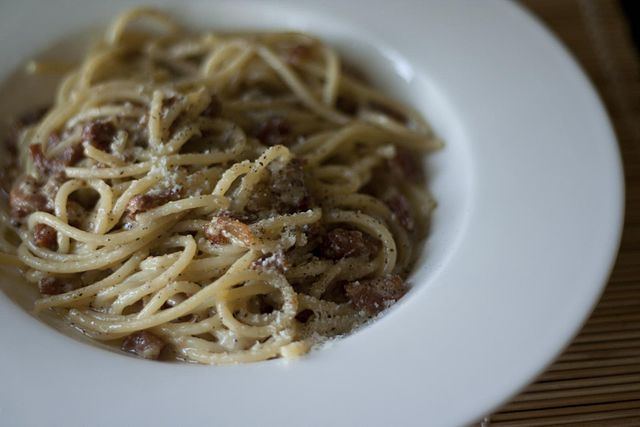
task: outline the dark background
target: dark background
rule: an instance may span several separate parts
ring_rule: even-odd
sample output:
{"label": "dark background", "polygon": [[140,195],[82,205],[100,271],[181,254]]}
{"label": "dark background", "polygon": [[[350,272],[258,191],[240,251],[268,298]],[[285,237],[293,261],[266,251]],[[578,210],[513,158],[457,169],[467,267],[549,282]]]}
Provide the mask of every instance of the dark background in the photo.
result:
{"label": "dark background", "polygon": [[[620,0],[623,10],[629,23],[629,25],[636,49],[638,52],[640,49],[640,5],[640,0]],[[599,1],[597,0],[590,0],[593,1]]]}

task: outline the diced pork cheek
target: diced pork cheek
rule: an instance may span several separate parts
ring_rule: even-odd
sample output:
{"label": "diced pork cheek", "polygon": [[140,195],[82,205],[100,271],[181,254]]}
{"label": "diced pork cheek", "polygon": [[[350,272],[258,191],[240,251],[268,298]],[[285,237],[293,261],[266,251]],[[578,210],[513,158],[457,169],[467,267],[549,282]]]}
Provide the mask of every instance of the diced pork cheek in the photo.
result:
{"label": "diced pork cheek", "polygon": [[75,144],[64,149],[61,154],[54,158],[47,158],[43,152],[41,144],[32,144],[29,148],[31,157],[34,163],[36,169],[41,176],[46,176],[52,174],[62,173],[65,166],[72,166],[81,160],[83,156],[83,149],[81,145]]}
{"label": "diced pork cheek", "polygon": [[11,189],[12,183],[14,182],[18,172],[17,167],[18,162],[17,159],[17,147],[21,134],[26,127],[35,124],[45,115],[49,108],[47,107],[41,107],[33,110],[29,111],[21,116],[11,124],[4,140],[4,146],[6,150],[0,171],[0,183],[3,189],[8,193]]}
{"label": "diced pork cheek", "polygon": [[41,295],[56,295],[68,292],[84,286],[79,278],[47,276],[41,279],[38,284]]}
{"label": "diced pork cheek", "polygon": [[345,287],[345,291],[348,297],[356,309],[365,311],[368,315],[375,315],[383,310],[406,294],[408,287],[402,278],[397,275],[388,275],[383,277],[346,283]]}
{"label": "diced pork cheek", "polygon": [[157,360],[160,356],[161,352],[165,345],[164,341],[159,337],[147,331],[141,331],[130,335],[125,338],[120,349],[127,352],[132,353],[140,357],[147,359]]}
{"label": "diced pork cheek", "polygon": [[[9,204],[12,218],[18,222],[33,212],[40,211],[50,213],[54,213],[54,200],[59,188],[67,179],[63,174],[57,174],[49,177],[46,183],[42,186],[33,176],[26,176],[16,183],[9,194]],[[73,200],[67,200],[67,213],[68,223],[74,226],[80,225],[86,213],[83,207]]]}
{"label": "diced pork cheek", "polygon": [[336,260],[348,257],[352,257],[365,256],[369,257],[375,254],[379,249],[379,242],[371,237],[358,230],[351,230],[343,228],[335,228],[327,233],[323,238],[319,248],[321,257]]}
{"label": "diced pork cheek", "polygon": [[307,241],[306,246],[313,250],[321,245],[325,235],[327,232],[325,226],[319,222],[315,222],[310,224],[305,224],[302,229],[306,236]]}
{"label": "diced pork cheek", "polygon": [[40,211],[51,212],[52,208],[49,205],[47,197],[40,192],[40,187],[34,177],[30,176],[26,176],[16,183],[10,192],[9,197],[9,206],[11,211],[11,215],[14,220],[20,220],[33,212]]}
{"label": "diced pork cheek", "polygon": [[289,214],[309,210],[314,204],[314,200],[307,187],[305,180],[305,175],[303,167],[303,161],[298,159],[294,159],[286,163],[274,162],[269,165],[270,178],[260,183],[255,189],[246,206],[246,210],[250,212],[260,212],[274,210],[280,214]]}
{"label": "diced pork cheek", "polygon": [[60,171],[62,167],[60,163],[46,157],[43,152],[41,144],[32,144],[29,148],[31,158],[37,171],[42,175],[51,174],[49,173]]}
{"label": "diced pork cheek", "polygon": [[396,156],[393,158],[387,161],[389,168],[394,175],[401,180],[407,179],[414,184],[423,184],[425,181],[425,176],[421,161],[422,156],[415,151],[402,147],[396,147]]}
{"label": "diced pork cheek", "polygon": [[232,237],[247,245],[249,245],[255,242],[255,237],[248,225],[236,219],[224,216],[219,216],[214,218],[204,229],[205,237],[213,244],[223,245],[229,243],[229,238]]}
{"label": "diced pork cheek", "polygon": [[82,130],[82,140],[98,149],[105,151],[108,149],[115,135],[117,130],[115,126],[112,122],[103,120],[96,120],[98,121],[93,121],[85,125]]}
{"label": "diced pork cheek", "polygon": [[126,215],[132,218],[139,213],[145,212],[160,206],[168,202],[177,200],[182,197],[183,191],[182,189],[172,189],[166,191],[155,193],[150,193],[138,195],[132,198],[127,205],[126,211]]}
{"label": "diced pork cheek", "polygon": [[271,210],[271,208],[274,203],[274,198],[269,190],[269,186],[267,182],[261,181],[254,187],[245,207],[245,211],[251,214],[258,214],[258,213]]}
{"label": "diced pork cheek", "polygon": [[303,161],[294,158],[283,167],[272,172],[271,187],[272,192],[277,196],[280,206],[279,211],[289,213],[304,211],[312,207],[313,201],[305,181],[305,176],[303,166]]}
{"label": "diced pork cheek", "polygon": [[53,250],[57,249],[57,233],[55,229],[45,224],[36,224],[33,230],[33,241],[36,246]]}
{"label": "diced pork cheek", "polygon": [[406,197],[397,190],[391,192],[385,199],[386,204],[400,224],[403,227],[408,231],[414,231],[415,227],[415,221],[411,211],[411,207]]}

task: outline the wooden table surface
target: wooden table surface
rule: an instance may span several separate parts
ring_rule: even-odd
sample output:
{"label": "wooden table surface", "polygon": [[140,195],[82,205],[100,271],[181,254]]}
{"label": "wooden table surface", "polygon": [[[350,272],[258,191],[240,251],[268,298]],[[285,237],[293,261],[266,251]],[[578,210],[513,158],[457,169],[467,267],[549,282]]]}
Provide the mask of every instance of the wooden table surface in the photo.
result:
{"label": "wooden table surface", "polygon": [[561,39],[585,70],[600,93],[615,127],[624,162],[626,185],[626,218],[619,255],[605,292],[589,320],[565,352],[527,389],[485,420],[484,425],[499,426],[640,426],[640,151],[640,71],[637,53],[631,39],[628,23],[617,0],[520,0],[522,4],[536,15]]}

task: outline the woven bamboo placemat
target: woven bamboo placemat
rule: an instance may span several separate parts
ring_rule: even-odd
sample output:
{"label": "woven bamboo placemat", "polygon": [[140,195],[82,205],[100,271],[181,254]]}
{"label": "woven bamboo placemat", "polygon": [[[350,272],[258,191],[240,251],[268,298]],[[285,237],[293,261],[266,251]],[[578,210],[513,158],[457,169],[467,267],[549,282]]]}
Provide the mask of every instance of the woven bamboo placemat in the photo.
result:
{"label": "woven bamboo placemat", "polygon": [[617,261],[603,297],[582,330],[562,355],[533,384],[487,419],[483,424],[502,427],[571,425],[578,426],[640,426],[640,151],[640,69],[637,54],[632,43],[628,25],[617,0],[520,0],[522,4],[540,18],[565,44],[589,75],[604,101],[615,127],[624,161],[626,184],[626,218],[621,246]]}

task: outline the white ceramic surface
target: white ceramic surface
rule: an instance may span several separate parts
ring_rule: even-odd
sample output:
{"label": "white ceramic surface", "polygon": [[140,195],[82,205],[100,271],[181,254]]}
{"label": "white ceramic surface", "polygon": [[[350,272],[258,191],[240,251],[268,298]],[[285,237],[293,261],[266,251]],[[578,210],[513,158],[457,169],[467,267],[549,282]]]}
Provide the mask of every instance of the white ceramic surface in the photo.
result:
{"label": "white ceramic surface", "polygon": [[[147,362],[104,350],[67,337],[26,313],[14,276],[3,274],[0,297],[0,424],[13,426],[210,425],[336,426],[361,425],[457,426],[475,420],[519,390],[553,359],[576,332],[600,294],[619,242],[623,208],[623,182],[616,142],[604,110],[588,81],[562,47],[532,18],[508,1],[313,1],[244,2],[192,0],[172,1],[155,1],[184,18],[184,22],[219,28],[288,28],[314,32],[335,45],[372,75],[376,82],[423,110],[447,145],[429,160],[430,187],[439,203],[423,260],[412,278],[415,288],[380,321],[301,360],[290,362],[279,360],[240,366],[210,367]],[[46,49],[59,40],[105,22],[131,2],[73,0],[0,2],[0,81],[35,54],[56,55],[62,51]],[[32,84],[12,82],[0,98],[0,113],[22,109],[44,94]]]}

